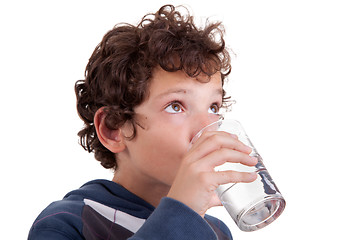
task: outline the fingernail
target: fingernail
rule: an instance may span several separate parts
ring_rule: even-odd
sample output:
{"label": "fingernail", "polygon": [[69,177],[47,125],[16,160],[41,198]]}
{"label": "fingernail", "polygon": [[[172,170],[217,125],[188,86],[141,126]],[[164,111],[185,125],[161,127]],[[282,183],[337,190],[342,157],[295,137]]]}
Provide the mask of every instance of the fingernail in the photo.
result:
{"label": "fingernail", "polygon": [[251,157],[251,158],[256,164],[258,162],[258,158],[256,157]]}
{"label": "fingernail", "polygon": [[249,153],[251,153],[253,149],[251,147],[247,146],[245,147],[247,148]]}
{"label": "fingernail", "polygon": [[253,177],[255,181],[257,179],[257,175],[259,175],[255,172],[252,172],[251,175],[251,177]]}

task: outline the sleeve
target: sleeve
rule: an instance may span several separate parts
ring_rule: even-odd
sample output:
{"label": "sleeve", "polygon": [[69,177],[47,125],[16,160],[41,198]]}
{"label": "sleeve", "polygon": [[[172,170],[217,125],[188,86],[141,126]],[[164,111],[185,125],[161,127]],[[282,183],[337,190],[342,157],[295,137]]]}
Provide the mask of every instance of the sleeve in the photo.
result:
{"label": "sleeve", "polygon": [[129,240],[153,240],[151,239],[184,240],[188,239],[195,240],[216,240],[217,238],[216,234],[209,224],[203,218],[190,208],[184,204],[171,198],[166,197],[162,199],[159,205],[143,225]]}
{"label": "sleeve", "polygon": [[230,229],[227,227],[225,223],[218,219],[209,215],[205,215],[205,219],[210,225],[216,233],[218,237],[219,240],[231,240],[233,239],[232,236]]}

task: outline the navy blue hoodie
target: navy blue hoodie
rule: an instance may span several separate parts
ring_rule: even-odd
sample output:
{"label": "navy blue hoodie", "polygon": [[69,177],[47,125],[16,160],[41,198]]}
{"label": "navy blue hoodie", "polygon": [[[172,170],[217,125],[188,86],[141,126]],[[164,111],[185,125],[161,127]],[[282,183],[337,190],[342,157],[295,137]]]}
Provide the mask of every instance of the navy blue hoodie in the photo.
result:
{"label": "navy blue hoodie", "polygon": [[35,221],[30,230],[28,240],[54,240],[85,239],[90,240],[104,239],[121,240],[126,239],[137,240],[144,239],[149,240],[154,239],[158,240],[163,239],[179,239],[227,240],[232,239],[229,229],[218,219],[207,215],[203,218],[191,209],[182,203],[173,199],[165,197],[161,201],[158,207],[156,208],[130,192],[117,183],[106,180],[95,180],[85,184],[80,188],[69,193],[61,200],[50,204],[38,217]]}

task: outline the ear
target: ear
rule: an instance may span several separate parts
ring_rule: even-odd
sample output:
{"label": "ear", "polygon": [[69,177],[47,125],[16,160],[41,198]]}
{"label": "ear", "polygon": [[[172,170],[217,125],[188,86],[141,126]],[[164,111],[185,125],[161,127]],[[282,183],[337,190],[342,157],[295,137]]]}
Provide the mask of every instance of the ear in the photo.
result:
{"label": "ear", "polygon": [[94,127],[95,125],[97,135],[101,143],[109,150],[114,153],[118,153],[123,151],[126,147],[124,143],[124,136],[122,135],[121,128],[116,130],[109,129],[106,125],[105,122],[106,113],[104,111],[104,107],[103,107],[99,109],[98,109],[94,117]]}

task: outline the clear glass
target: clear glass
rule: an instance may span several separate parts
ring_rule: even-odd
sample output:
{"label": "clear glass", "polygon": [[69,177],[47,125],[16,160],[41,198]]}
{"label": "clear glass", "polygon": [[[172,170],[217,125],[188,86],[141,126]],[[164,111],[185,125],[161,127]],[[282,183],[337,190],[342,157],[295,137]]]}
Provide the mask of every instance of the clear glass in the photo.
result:
{"label": "clear glass", "polygon": [[280,216],[284,209],[286,204],[284,199],[267,170],[263,163],[263,160],[251,142],[240,123],[235,120],[221,120],[211,124],[204,128],[192,139],[191,144],[195,142],[201,135],[204,131],[225,131],[237,135],[239,140],[246,145],[252,148],[250,155],[258,158],[257,166],[251,167],[238,163],[226,163],[215,168],[216,171],[220,171],[233,170],[241,172],[257,172],[258,176],[254,182],[248,183],[232,183],[221,185],[218,187],[216,191],[223,205],[229,213],[235,222],[242,231],[254,231],[262,228],[268,225]]}

